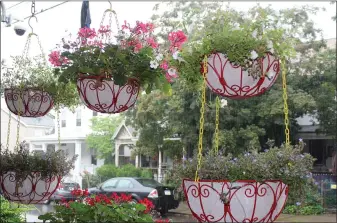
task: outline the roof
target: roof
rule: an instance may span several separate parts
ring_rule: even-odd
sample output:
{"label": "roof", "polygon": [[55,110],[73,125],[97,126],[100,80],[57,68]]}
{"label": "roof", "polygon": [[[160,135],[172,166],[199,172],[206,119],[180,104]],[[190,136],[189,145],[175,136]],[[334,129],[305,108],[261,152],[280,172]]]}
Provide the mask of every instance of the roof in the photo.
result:
{"label": "roof", "polygon": [[301,130],[300,128],[299,132],[304,133],[316,133],[316,130],[320,128],[319,127],[318,125],[304,125],[299,127],[301,127]]}
{"label": "roof", "polygon": [[129,134],[130,136],[130,138],[136,138],[138,137],[133,135],[136,133],[136,129],[132,128],[134,127],[128,126],[126,125],[124,121],[118,126],[118,127],[114,133],[111,139],[114,140],[118,135],[122,129],[123,128],[125,128]]}
{"label": "roof", "polygon": [[[48,114],[42,117],[34,118],[24,117],[20,117],[20,123],[27,126],[31,126],[48,127],[53,127],[54,125],[54,116],[50,114]],[[1,98],[1,110],[8,114],[10,112],[5,102],[5,98]],[[12,117],[16,120],[18,120],[18,116],[12,113]]]}
{"label": "roof", "polygon": [[47,114],[48,115],[46,115],[42,117],[33,118],[25,117],[21,117],[20,120],[24,122],[27,125],[41,126],[52,127],[54,126],[54,119]]}

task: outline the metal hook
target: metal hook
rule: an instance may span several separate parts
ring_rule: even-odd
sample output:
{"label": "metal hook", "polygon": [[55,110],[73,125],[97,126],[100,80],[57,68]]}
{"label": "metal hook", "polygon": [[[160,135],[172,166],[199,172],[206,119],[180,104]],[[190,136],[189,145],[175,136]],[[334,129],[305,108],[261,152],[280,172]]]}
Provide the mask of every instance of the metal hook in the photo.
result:
{"label": "metal hook", "polygon": [[28,24],[31,29],[31,33],[34,34],[33,29],[33,28],[30,23],[31,18],[35,18],[36,22],[38,22],[38,21],[37,17],[33,16],[31,16],[28,21]]}
{"label": "metal hook", "polygon": [[108,2],[110,6],[110,10],[112,10],[112,5],[111,1],[108,0]]}

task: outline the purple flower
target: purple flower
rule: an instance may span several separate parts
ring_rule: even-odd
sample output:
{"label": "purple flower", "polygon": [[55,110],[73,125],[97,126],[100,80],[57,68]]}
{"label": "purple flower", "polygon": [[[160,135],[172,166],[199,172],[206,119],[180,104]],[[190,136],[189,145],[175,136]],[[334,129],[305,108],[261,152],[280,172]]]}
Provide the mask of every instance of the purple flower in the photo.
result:
{"label": "purple flower", "polygon": [[296,205],[299,206],[301,205],[301,202],[296,202]]}
{"label": "purple flower", "polygon": [[266,149],[265,148],[264,152],[268,152],[270,150]]}
{"label": "purple flower", "polygon": [[299,142],[302,142],[304,140],[301,138],[299,138]]}
{"label": "purple flower", "polygon": [[236,162],[237,160],[237,158],[234,158],[233,161]]}
{"label": "purple flower", "polygon": [[248,153],[245,153],[244,155],[245,157],[250,155],[249,151]]}

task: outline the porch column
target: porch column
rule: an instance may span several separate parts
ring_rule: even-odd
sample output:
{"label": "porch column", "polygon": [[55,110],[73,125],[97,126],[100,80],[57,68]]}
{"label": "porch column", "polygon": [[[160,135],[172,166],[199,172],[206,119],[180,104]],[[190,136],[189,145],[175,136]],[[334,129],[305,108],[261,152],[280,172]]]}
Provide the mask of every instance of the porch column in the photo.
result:
{"label": "porch column", "polygon": [[118,167],[119,165],[119,146],[120,146],[116,141],[115,146],[115,166]]}
{"label": "porch column", "polygon": [[162,152],[160,148],[158,156],[158,182],[161,183],[162,181]]}
{"label": "porch column", "polygon": [[43,143],[42,146],[42,150],[45,152],[47,152],[47,147],[46,143]]}
{"label": "porch column", "polygon": [[75,163],[74,174],[74,178],[77,179],[77,183],[79,183],[81,188],[82,188],[82,177],[80,176],[81,168],[81,142],[76,141],[75,144],[75,154],[79,156],[78,157]]}
{"label": "porch column", "polygon": [[135,160],[135,165],[137,169],[139,166],[139,155],[136,155]]}
{"label": "porch column", "polygon": [[142,156],[144,155],[139,155],[139,167],[142,167]]}

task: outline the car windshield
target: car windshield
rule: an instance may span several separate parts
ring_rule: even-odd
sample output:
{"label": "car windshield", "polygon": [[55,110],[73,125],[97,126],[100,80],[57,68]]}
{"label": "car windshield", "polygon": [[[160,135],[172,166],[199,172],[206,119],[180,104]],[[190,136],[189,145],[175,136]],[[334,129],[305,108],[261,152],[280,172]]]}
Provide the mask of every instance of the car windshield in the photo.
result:
{"label": "car windshield", "polygon": [[163,185],[158,182],[152,179],[137,179],[137,181],[141,184],[146,187],[153,187],[153,188],[158,186],[162,186]]}

